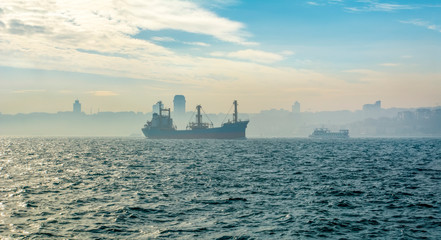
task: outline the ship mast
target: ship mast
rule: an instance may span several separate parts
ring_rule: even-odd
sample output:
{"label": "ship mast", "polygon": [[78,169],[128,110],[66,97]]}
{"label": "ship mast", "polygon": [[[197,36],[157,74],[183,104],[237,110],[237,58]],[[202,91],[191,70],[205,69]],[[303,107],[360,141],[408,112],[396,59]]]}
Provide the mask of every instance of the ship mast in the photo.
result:
{"label": "ship mast", "polygon": [[157,103],[159,106],[159,126],[162,126],[162,101],[158,101],[158,103]]}
{"label": "ship mast", "polygon": [[161,102],[160,100],[157,104],[159,105],[159,124],[161,127],[162,123],[162,116],[163,118],[162,112],[166,111],[167,113],[168,111],[168,120],[169,118],[168,122],[169,120],[170,122],[171,114],[170,108],[163,108],[162,100]]}
{"label": "ship mast", "polygon": [[201,109],[201,105],[197,105],[197,114],[196,119],[197,117],[197,126],[198,128],[202,127],[202,120]]}
{"label": "ship mast", "polygon": [[162,116],[162,101],[158,101],[157,104],[159,108],[159,116]]}
{"label": "ship mast", "polygon": [[234,108],[233,119],[233,123],[237,123],[238,121],[238,114],[237,107],[238,103],[237,105],[237,100],[234,100],[233,105],[234,103]]}
{"label": "ship mast", "polygon": [[168,118],[171,118],[170,108],[163,108],[162,101],[160,101],[158,102],[159,108],[159,116],[163,117],[161,116],[163,116],[162,113],[162,112],[166,111],[164,112],[168,112]]}

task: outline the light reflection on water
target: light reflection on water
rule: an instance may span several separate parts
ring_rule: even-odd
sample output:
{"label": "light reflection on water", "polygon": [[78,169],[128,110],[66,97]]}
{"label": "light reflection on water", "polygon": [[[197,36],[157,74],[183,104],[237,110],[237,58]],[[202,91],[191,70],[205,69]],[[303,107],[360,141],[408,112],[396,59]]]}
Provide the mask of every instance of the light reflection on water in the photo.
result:
{"label": "light reflection on water", "polygon": [[354,139],[335,141],[300,139],[250,139],[245,141],[223,140],[157,140],[122,138],[0,138],[0,238],[88,238],[119,239],[174,238],[232,239],[353,238],[441,238],[441,139]]}

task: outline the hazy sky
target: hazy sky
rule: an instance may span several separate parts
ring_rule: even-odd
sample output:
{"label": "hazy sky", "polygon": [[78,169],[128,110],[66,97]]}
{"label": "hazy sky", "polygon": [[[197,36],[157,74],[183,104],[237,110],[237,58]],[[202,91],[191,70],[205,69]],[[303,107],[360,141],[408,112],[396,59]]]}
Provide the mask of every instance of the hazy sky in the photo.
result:
{"label": "hazy sky", "polygon": [[48,0],[1,0],[0,5],[0,113],[32,112],[51,112],[71,110],[73,101],[78,97],[86,113],[99,111],[151,111],[151,106],[160,99],[170,107],[174,94],[184,94],[187,99],[187,110],[201,103],[208,112],[227,112],[234,98],[238,100],[241,112],[257,112],[263,109],[278,108],[290,109],[294,101],[300,101],[303,110],[310,111],[360,109],[363,104],[382,100],[384,107],[416,107],[441,105],[441,1],[437,0],[361,0],[357,1],[337,0],[241,0],[193,0],[111,0],[107,1],[73,0],[66,1]]}

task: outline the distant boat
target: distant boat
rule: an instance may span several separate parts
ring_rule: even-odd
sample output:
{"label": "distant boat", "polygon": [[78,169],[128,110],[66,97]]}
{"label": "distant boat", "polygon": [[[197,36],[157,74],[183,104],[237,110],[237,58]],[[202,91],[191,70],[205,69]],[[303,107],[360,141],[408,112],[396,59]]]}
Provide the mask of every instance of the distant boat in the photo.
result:
{"label": "distant boat", "polygon": [[329,129],[325,128],[316,128],[313,133],[308,137],[313,138],[328,139],[332,139],[339,138],[337,139],[344,138],[349,138],[349,130],[346,129],[340,130],[337,132],[331,132]]}
{"label": "distant boat", "polygon": [[[173,120],[170,116],[170,108],[164,109],[161,102],[158,103],[159,107],[159,114],[153,113],[152,120],[147,122],[142,129],[143,134],[147,137],[153,139],[246,139],[245,131],[249,121],[244,121],[238,120],[237,101],[233,102],[234,107],[233,120],[222,124],[222,126],[215,128],[210,124],[202,122],[201,105],[196,106],[197,113],[195,122],[188,123],[187,130],[177,130],[173,124]],[[163,112],[169,112],[164,116]]]}

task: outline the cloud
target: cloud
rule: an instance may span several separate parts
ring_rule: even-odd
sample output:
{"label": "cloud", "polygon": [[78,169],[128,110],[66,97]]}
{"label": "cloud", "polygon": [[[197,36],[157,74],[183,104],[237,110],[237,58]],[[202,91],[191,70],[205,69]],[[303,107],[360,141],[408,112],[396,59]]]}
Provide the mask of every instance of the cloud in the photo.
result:
{"label": "cloud", "polygon": [[240,4],[242,2],[239,0],[212,0],[208,1],[204,0],[193,0],[193,2],[197,2],[197,3],[207,7],[208,8],[216,8],[225,9],[225,7],[228,7]]}
{"label": "cloud", "polygon": [[345,9],[351,12],[391,12],[399,10],[410,10],[419,8],[418,6],[412,5],[402,4],[398,4],[382,3],[377,1],[371,0],[366,0],[364,1],[359,1],[365,5],[358,7],[345,7]]}
{"label": "cloud", "polygon": [[440,6],[434,6],[418,4],[409,4],[389,3],[385,3],[378,0],[359,0],[355,1],[333,0],[318,0],[314,1],[309,1],[305,3],[312,6],[340,5],[346,11],[355,13],[358,12],[392,12],[400,10],[410,10],[422,8],[427,7],[438,7]]}
{"label": "cloud", "polygon": [[373,70],[367,69],[351,69],[347,70],[341,71],[347,73],[351,73],[366,74],[366,75],[369,74],[377,74],[378,72]]}
{"label": "cloud", "polygon": [[[179,55],[171,50],[156,43],[162,41],[171,41],[171,38],[158,37],[148,40],[134,38],[140,31],[147,30],[152,31],[170,29],[208,35],[220,40],[245,45],[257,45],[257,43],[246,41],[248,33],[244,31],[245,26],[241,23],[221,17],[210,11],[202,8],[194,2],[177,0],[164,1],[160,0],[139,0],[89,1],[85,0],[67,1],[48,1],[30,0],[26,1],[4,0],[2,4],[3,12],[0,16],[0,20],[5,26],[0,28],[0,65],[21,68],[31,68],[49,70],[80,72],[141,79],[146,79],[165,81],[177,81],[173,76],[164,80],[164,73],[170,74],[176,70],[176,66],[198,66],[200,60],[187,55]],[[181,43],[198,46],[209,46],[206,42],[183,42]]]}
{"label": "cloud", "polygon": [[39,33],[43,33],[47,32],[47,29],[43,26],[29,25],[25,24],[21,21],[20,20],[12,19],[9,23],[9,32],[13,34],[26,35],[34,34]]}
{"label": "cloud", "polygon": [[46,92],[46,90],[44,89],[23,89],[21,90],[14,90],[13,93],[25,94],[26,93],[39,93]]}
{"label": "cloud", "polygon": [[115,96],[119,95],[118,93],[111,91],[91,91],[87,93],[94,95],[95,96],[103,97],[104,95],[104,97],[109,96]]}
{"label": "cloud", "polygon": [[344,1],[342,0],[329,0],[329,3],[332,4],[342,3]]}
{"label": "cloud", "polygon": [[244,50],[240,50],[235,52],[224,53],[226,52],[214,52],[210,54],[211,56],[220,57],[236,58],[237,59],[246,60],[254,62],[265,63],[271,63],[283,60],[284,59],[281,55],[273,53],[257,50],[248,49]]}
{"label": "cloud", "polygon": [[380,3],[375,3],[375,2],[371,4],[370,9],[373,11],[388,11],[403,10],[407,10],[416,9],[416,7],[415,6],[399,4]]}
{"label": "cloud", "polygon": [[176,41],[176,40],[170,37],[153,37],[151,38],[153,41],[166,42],[172,42]]}
{"label": "cloud", "polygon": [[281,55],[287,56],[290,56],[295,54],[295,52],[288,50],[284,51],[283,52],[282,50]]}
{"label": "cloud", "polygon": [[[73,44],[80,42],[94,43],[101,40],[112,42],[118,42],[122,40],[136,40],[130,37],[144,30],[155,31],[169,29],[199,34],[208,35],[223,41],[245,45],[256,44],[245,40],[250,34],[244,30],[245,26],[239,22],[220,17],[214,13],[201,7],[193,2],[181,0],[171,0],[167,1],[155,0],[144,1],[138,0],[126,1],[122,0],[108,1],[88,1],[84,0],[70,1],[39,1],[35,0],[23,1],[6,0],[1,2],[5,9],[0,16],[0,22],[9,23],[8,29],[9,33],[21,34],[47,33],[47,40],[60,40],[67,44]],[[155,41],[163,41],[167,38],[156,38]],[[151,44],[150,48],[160,48]]]}
{"label": "cloud", "polygon": [[115,7],[118,8],[116,16],[126,23],[132,24],[141,29],[157,31],[157,30],[170,29],[183,31],[193,33],[209,35],[223,41],[244,44],[248,43],[245,39],[249,34],[243,30],[245,26],[242,23],[229,20],[218,16],[214,13],[202,8],[195,3],[189,1],[175,0],[161,1],[163,0],[151,0],[147,1],[141,0],[128,1],[116,1]]}
{"label": "cloud", "polygon": [[159,42],[177,42],[188,45],[204,46],[205,47],[209,46],[211,45],[203,42],[185,42],[177,41],[176,39],[169,37],[152,37],[151,40]]}
{"label": "cloud", "polygon": [[439,32],[441,32],[441,26],[436,25],[431,23],[430,22],[419,19],[412,19],[414,20],[404,21],[400,21],[400,22],[405,24],[409,24],[426,28],[427,29]]}
{"label": "cloud", "polygon": [[184,44],[191,45],[206,47],[210,46],[211,45],[203,42],[183,42]]}

